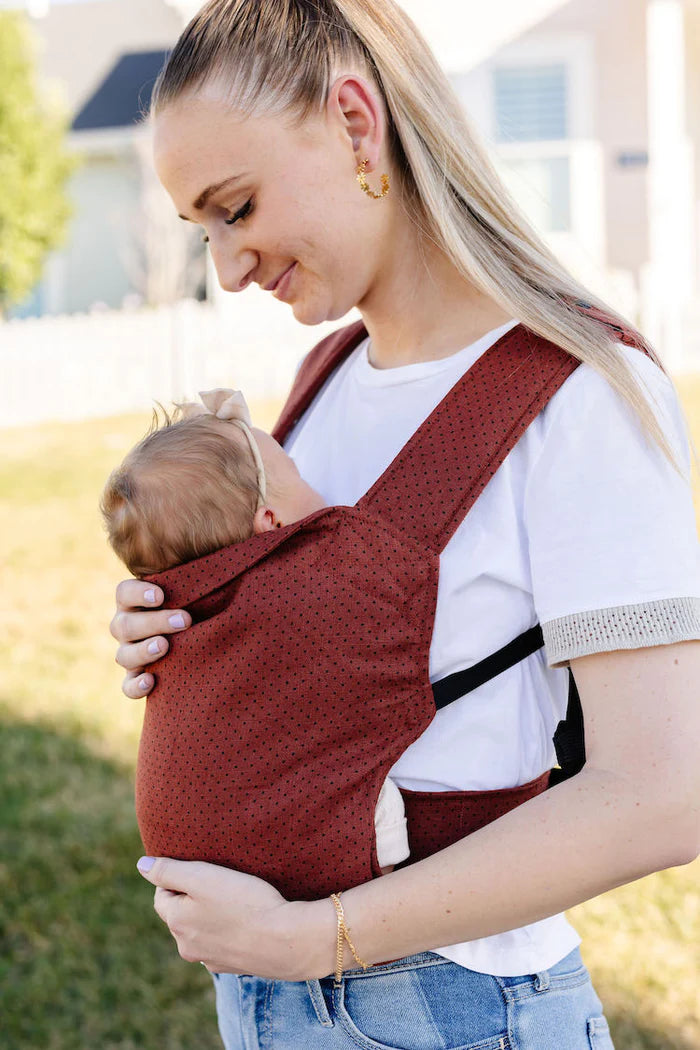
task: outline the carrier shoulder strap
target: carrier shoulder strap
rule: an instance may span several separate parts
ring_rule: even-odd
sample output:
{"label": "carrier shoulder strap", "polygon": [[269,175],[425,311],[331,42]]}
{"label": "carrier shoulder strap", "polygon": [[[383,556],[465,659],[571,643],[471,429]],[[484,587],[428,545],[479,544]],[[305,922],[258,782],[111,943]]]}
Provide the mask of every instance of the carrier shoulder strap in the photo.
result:
{"label": "carrier shoulder strap", "polygon": [[[357,502],[359,506],[392,521],[414,539],[440,553],[488,481],[530,423],[580,362],[561,349],[518,324],[484,353],[458,381],[418,429],[371,489]],[[282,442],[336,368],[368,334],[361,321],[326,336],[304,359],[272,436]]]}
{"label": "carrier shoulder strap", "polygon": [[362,320],[333,332],[318,343],[304,358],[295,378],[289,395],[279,418],[272,431],[272,435],[281,445],[293,427],[300,419],[327,380],[339,365],[368,335]]}
{"label": "carrier shoulder strap", "polygon": [[[368,510],[397,526],[402,533],[440,553],[495,473],[531,423],[581,362],[562,348],[519,324],[502,336],[474,362],[412,436],[374,485],[358,502],[358,507]],[[620,325],[585,303],[578,307],[612,329],[620,341],[650,354],[648,346],[638,332]]]}
{"label": "carrier shoulder strap", "polygon": [[389,467],[357,504],[398,528],[402,534],[439,554],[519,438],[580,362],[562,349],[520,325],[515,326],[487,349],[457,382],[399,452]]}

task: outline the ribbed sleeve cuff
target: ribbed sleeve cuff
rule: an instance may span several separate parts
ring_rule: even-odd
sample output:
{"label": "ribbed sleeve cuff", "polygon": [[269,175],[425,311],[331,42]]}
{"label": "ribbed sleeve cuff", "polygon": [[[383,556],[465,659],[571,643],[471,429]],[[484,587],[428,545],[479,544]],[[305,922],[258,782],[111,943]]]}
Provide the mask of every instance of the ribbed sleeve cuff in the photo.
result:
{"label": "ribbed sleeve cuff", "polygon": [[681,597],[587,611],[569,615],[542,623],[542,627],[548,664],[553,667],[566,666],[571,659],[598,652],[654,646],[689,640],[700,639],[700,597]]}

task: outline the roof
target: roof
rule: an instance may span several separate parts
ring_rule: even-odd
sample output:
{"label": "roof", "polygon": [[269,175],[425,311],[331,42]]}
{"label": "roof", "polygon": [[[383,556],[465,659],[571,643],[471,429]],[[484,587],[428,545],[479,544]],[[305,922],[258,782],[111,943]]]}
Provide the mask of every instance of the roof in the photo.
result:
{"label": "roof", "polygon": [[168,54],[168,50],[156,50],[122,55],[93,94],[85,103],[74,119],[71,127],[74,131],[127,127],[136,124],[148,108],[154,84]]}

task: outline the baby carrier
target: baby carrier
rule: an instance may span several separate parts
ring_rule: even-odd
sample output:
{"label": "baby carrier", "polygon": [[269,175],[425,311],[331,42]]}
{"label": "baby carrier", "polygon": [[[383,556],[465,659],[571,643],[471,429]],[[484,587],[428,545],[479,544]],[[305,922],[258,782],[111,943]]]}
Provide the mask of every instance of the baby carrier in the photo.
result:
{"label": "baby carrier", "polygon": [[[390,768],[442,709],[543,646],[539,624],[474,666],[431,684],[428,673],[441,551],[517,440],[580,362],[519,324],[488,349],[453,387],[357,505],[328,507],[296,522],[151,577],[164,591],[168,608],[188,608],[193,627],[173,637],[167,659],[152,666],[158,679],[146,707],[137,767],[136,808],[143,843],[149,854],[214,862],[262,877],[289,899],[313,899],[360,884],[380,874],[375,845],[374,812],[380,788]],[[574,682],[570,674],[569,708],[555,738],[559,767],[526,784],[504,790],[424,792],[403,790],[412,863],[448,846],[580,769],[584,762],[583,721]],[[359,321],[325,338],[306,358],[273,434],[281,443],[337,366],[367,335]],[[645,349],[641,336],[613,326],[624,342]]]}

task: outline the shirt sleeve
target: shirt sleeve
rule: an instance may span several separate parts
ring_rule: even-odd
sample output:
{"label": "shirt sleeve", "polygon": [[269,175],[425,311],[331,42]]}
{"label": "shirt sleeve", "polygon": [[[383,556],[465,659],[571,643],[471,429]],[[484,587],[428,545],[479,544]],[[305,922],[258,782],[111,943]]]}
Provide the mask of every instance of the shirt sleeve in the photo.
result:
{"label": "shirt sleeve", "polygon": [[636,414],[601,375],[585,363],[578,367],[551,400],[542,413],[541,444],[528,474],[524,503],[524,520],[529,552],[535,606],[543,631],[549,666],[566,666],[570,659],[596,652],[643,647],[700,638],[700,553],[690,479],[690,453],[685,423],[673,382],[647,357],[636,349],[620,344],[620,349],[633,370],[676,458],[682,477],[645,432]]}

